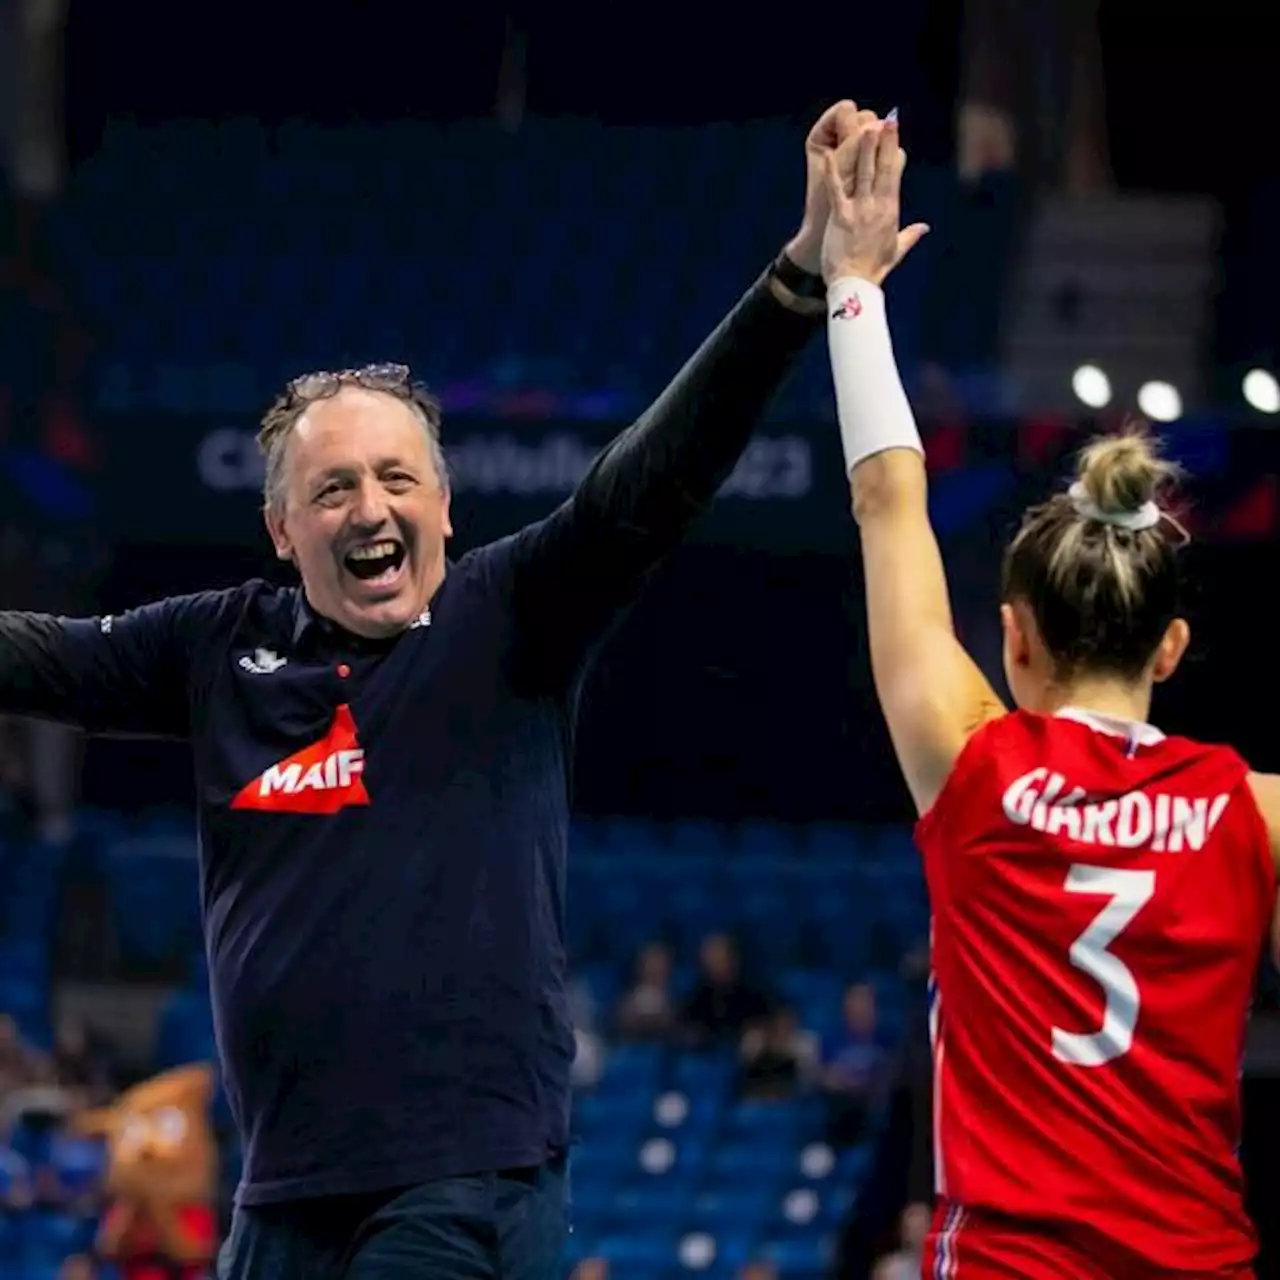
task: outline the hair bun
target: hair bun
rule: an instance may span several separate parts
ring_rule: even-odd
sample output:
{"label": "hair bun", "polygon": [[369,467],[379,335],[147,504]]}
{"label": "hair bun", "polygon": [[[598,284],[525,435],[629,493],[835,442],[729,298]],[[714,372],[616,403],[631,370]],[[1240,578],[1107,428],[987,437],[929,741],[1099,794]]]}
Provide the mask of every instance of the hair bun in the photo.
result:
{"label": "hair bun", "polygon": [[1077,474],[1079,483],[1093,504],[1106,516],[1135,512],[1154,499],[1163,487],[1177,478],[1178,467],[1160,456],[1156,444],[1141,429],[1130,429],[1119,435],[1096,440],[1083,449],[1078,457]]}

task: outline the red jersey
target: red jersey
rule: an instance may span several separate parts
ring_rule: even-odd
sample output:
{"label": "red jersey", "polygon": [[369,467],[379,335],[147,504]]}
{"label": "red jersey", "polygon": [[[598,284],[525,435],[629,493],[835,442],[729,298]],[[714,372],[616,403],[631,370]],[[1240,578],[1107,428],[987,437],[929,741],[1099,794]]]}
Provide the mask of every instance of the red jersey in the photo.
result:
{"label": "red jersey", "polygon": [[939,1195],[957,1220],[967,1213],[1063,1234],[1094,1255],[1113,1257],[1112,1274],[1149,1275],[1160,1269],[1202,1271],[1245,1265],[1256,1253],[1237,1154],[1240,1132],[1239,1083],[1247,1018],[1277,884],[1266,826],[1247,785],[1247,766],[1233,750],[1161,735],[1154,727],[1068,710],[1055,717],[1013,712],[976,731],[962,752],[935,804],[916,826],[932,907],[935,1153]]}

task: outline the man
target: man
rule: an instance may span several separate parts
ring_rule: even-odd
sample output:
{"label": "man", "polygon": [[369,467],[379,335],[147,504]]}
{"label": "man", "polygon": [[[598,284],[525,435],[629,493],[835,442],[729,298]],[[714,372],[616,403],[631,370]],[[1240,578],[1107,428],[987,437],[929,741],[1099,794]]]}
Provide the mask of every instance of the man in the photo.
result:
{"label": "man", "polygon": [[95,621],[0,615],[0,709],[72,720],[89,730],[189,737],[195,757],[206,939],[225,1086],[244,1141],[244,1174],[220,1272],[224,1280],[414,1277],[418,1280],[536,1280],[556,1274],[567,1225],[566,1156],[572,1034],[566,996],[563,903],[574,713],[583,673],[602,636],[708,505],[738,459],[768,398],[826,313],[818,259],[827,213],[823,157],[875,118],[845,101],[827,111],[807,139],[808,184],[801,230],[650,409],[606,449],[573,495],[547,519],[450,563],[450,507],[435,405],[398,366],[307,376],[293,382],[264,418],[265,518],[276,552],[300,570],[301,590],[250,582],[237,589],[186,596]]}

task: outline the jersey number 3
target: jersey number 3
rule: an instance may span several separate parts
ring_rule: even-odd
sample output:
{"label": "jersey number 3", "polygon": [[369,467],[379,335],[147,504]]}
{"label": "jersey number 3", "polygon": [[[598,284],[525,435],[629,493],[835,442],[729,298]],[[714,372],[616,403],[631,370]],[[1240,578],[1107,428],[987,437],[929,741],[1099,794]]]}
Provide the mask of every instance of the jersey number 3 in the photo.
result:
{"label": "jersey number 3", "polygon": [[1071,867],[1064,885],[1068,892],[1111,898],[1069,949],[1070,963],[1096,981],[1106,995],[1101,1029],[1091,1033],[1071,1032],[1055,1027],[1052,1032],[1053,1055],[1061,1062],[1080,1067],[1099,1067],[1123,1056],[1131,1048],[1140,1008],[1139,986],[1132,972],[1109,948],[1153,896],[1155,885],[1154,871],[1123,870],[1076,864]]}

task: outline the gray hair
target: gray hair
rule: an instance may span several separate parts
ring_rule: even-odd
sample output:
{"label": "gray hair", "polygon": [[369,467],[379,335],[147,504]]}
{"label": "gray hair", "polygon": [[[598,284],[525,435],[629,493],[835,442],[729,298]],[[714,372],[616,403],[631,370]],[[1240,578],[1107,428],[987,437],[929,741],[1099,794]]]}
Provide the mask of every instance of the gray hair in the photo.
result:
{"label": "gray hair", "polygon": [[413,381],[406,366],[399,365],[373,365],[365,368],[307,374],[293,379],[279,395],[261,419],[257,440],[264,459],[263,501],[268,510],[279,510],[284,504],[284,461],[289,440],[298,422],[312,405],[334,395],[345,386],[355,386],[389,395],[405,404],[423,427],[439,482],[447,489],[449,485],[448,467],[441,441],[441,410],[438,402],[421,383]]}

